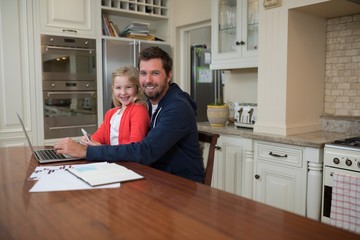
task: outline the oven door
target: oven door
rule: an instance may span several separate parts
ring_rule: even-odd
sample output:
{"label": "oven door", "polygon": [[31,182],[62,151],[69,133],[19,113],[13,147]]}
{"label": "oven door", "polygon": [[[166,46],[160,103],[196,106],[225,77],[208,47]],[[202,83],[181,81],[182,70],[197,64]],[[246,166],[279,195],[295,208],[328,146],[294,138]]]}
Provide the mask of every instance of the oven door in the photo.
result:
{"label": "oven door", "polygon": [[333,178],[333,174],[335,173],[339,174],[343,174],[351,176],[355,176],[358,177],[360,172],[356,172],[348,170],[341,169],[333,167],[325,166],[324,170],[323,181],[323,188],[322,205],[322,209],[321,220],[322,222],[330,224],[331,203],[332,199]]}
{"label": "oven door", "polygon": [[67,47],[46,46],[42,45],[42,68],[43,80],[96,80],[96,53],[94,49],[73,48]]}
{"label": "oven door", "polygon": [[96,91],[43,91],[44,107],[44,135],[45,139],[81,136],[81,128],[84,128],[87,132],[92,133],[96,131],[97,127],[97,114]]}

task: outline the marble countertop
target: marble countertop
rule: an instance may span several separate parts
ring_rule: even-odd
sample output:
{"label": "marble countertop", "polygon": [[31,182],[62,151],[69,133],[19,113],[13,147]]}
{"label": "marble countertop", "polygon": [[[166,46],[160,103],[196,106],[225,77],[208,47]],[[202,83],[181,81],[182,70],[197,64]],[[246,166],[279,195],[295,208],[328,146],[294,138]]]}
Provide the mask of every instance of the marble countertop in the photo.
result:
{"label": "marble countertop", "polygon": [[348,133],[344,133],[324,131],[318,131],[306,133],[287,136],[284,136],[272,134],[267,134],[254,132],[253,129],[239,128],[232,124],[228,124],[224,127],[213,127],[207,122],[198,122],[198,131],[206,131],[220,134],[228,134],[245,138],[273,142],[288,144],[307,147],[319,148],[323,148],[325,144],[335,142],[333,141],[351,137],[355,137],[359,135],[352,135]]}

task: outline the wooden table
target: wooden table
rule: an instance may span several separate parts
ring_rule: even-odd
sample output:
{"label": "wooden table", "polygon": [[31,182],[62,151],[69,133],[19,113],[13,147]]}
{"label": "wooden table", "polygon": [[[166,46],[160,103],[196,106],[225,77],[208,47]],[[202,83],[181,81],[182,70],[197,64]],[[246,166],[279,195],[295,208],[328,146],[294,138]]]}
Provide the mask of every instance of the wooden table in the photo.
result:
{"label": "wooden table", "polygon": [[134,163],[122,163],[127,167],[144,176],[144,180],[123,183],[120,188],[110,189],[83,190],[56,192],[30,193],[29,189],[35,184],[27,179],[38,164],[32,156],[29,147],[13,147],[11,148],[0,148],[0,239],[136,239],[302,239],[360,239],[358,235],[339,229],[235,195],[184,179],[144,166]]}

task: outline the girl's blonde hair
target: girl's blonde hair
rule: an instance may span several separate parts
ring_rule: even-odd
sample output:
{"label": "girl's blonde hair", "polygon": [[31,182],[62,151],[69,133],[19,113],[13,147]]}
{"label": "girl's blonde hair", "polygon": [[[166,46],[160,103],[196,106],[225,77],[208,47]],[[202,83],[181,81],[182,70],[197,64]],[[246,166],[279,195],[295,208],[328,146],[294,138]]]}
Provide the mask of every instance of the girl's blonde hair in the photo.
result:
{"label": "girl's blonde hair", "polygon": [[[116,77],[119,76],[123,76],[127,77],[130,82],[130,83],[134,85],[137,91],[137,94],[134,99],[134,103],[136,103],[141,100],[142,96],[143,98],[143,93],[140,87],[139,77],[139,73],[137,69],[135,67],[131,66],[125,66],[117,69],[112,73],[112,87],[114,87],[114,82]],[[116,98],[114,94],[114,91],[112,91],[112,99],[114,106],[118,107],[122,105]]]}

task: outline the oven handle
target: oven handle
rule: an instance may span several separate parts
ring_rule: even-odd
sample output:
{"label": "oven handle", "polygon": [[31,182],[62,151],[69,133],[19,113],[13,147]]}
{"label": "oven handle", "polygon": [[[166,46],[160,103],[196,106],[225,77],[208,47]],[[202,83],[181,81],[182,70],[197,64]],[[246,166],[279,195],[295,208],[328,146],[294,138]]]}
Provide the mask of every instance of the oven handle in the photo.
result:
{"label": "oven handle", "polygon": [[89,95],[93,96],[95,93],[94,91],[84,92],[66,91],[68,92],[48,92],[47,96],[48,95],[49,98],[52,95],[72,95],[76,94],[83,95]]}
{"label": "oven handle", "polygon": [[93,49],[81,48],[65,47],[50,46],[46,46],[46,50],[50,49],[65,50],[69,50],[84,51],[89,51],[91,52],[95,50]]}
{"label": "oven handle", "polygon": [[65,129],[76,128],[91,127],[95,127],[98,125],[94,124],[91,124],[87,125],[75,125],[60,127],[49,127],[49,130],[54,130]]}

